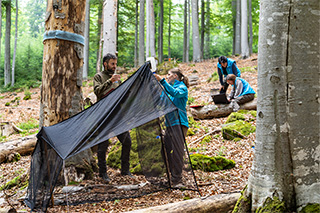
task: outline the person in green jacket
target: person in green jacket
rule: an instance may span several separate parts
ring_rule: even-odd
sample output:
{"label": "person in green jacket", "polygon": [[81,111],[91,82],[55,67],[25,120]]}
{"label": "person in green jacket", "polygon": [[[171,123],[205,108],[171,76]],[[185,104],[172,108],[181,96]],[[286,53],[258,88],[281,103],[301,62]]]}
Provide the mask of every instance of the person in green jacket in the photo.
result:
{"label": "person in green jacket", "polygon": [[[94,79],[94,92],[97,97],[98,101],[102,99],[121,84],[120,75],[115,73],[117,65],[117,58],[115,55],[108,53],[103,58],[103,65],[104,69],[102,72],[95,74]],[[127,175],[132,176],[129,170],[129,165],[130,167],[129,161],[131,146],[131,138],[129,132],[125,132],[117,136],[122,145],[121,160],[121,175]],[[99,175],[105,182],[110,182],[110,178],[108,176],[106,172],[107,171],[106,164],[106,151],[109,144],[109,139],[108,141],[103,142],[98,145],[98,149],[97,153],[98,157]]]}

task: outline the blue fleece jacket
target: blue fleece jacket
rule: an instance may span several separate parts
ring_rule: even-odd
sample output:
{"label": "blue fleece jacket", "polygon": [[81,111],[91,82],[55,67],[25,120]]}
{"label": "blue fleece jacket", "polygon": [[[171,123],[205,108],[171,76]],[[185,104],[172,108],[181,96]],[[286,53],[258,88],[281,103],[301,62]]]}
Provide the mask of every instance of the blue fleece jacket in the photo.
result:
{"label": "blue fleece jacket", "polygon": [[[170,84],[163,78],[160,82],[163,86],[166,92],[175,106],[179,108],[179,116],[181,121],[181,125],[183,125],[187,127],[189,127],[186,109],[186,105],[188,100],[188,90],[186,86],[183,82],[176,80],[174,81],[173,85]],[[180,124],[179,120],[180,119],[175,116],[174,117],[174,113],[169,113],[166,117],[168,120],[167,124],[171,126],[178,125]]]}

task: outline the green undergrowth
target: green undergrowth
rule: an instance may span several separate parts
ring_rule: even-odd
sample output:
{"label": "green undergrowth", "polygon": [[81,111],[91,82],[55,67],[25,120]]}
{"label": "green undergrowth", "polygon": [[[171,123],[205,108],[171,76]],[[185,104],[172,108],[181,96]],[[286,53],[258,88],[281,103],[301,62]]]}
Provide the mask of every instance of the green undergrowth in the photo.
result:
{"label": "green undergrowth", "polygon": [[193,169],[197,170],[201,170],[207,172],[211,172],[220,170],[229,169],[233,168],[235,166],[235,162],[232,160],[227,159],[221,156],[216,156],[212,157],[205,155],[195,153],[197,154],[191,154],[190,157]]}

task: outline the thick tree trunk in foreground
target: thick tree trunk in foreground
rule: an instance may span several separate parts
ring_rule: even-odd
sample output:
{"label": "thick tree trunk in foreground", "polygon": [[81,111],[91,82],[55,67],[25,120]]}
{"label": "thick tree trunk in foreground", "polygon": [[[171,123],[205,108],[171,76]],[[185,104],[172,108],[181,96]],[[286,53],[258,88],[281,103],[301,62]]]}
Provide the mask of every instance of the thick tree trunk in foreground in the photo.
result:
{"label": "thick tree trunk in foreground", "polygon": [[198,212],[196,213],[217,212],[227,212],[232,210],[240,196],[240,193],[235,193],[231,194],[226,194],[216,195],[205,198],[197,198],[189,200],[173,203],[168,204],[160,206],[152,207],[144,209],[134,210],[136,211],[130,211],[130,213],[147,213],[151,212],[174,213],[178,213],[182,212],[187,213]]}
{"label": "thick tree trunk in foreground", "polygon": [[319,203],[319,193],[320,185],[319,181],[320,173],[319,167],[320,139],[319,131],[320,127],[320,81],[319,64],[320,52],[319,45],[320,41],[319,20],[320,5],[318,0],[301,1],[281,0],[261,0],[260,14],[258,74],[258,94],[256,142],[255,157],[249,180],[246,196],[251,198],[252,206],[248,211],[253,211],[262,206],[268,197],[272,199],[276,197],[281,201],[285,202],[286,212],[295,212],[309,203]]}
{"label": "thick tree trunk in foreground", "polygon": [[[190,108],[190,111],[192,115],[195,119],[210,119],[214,118],[225,117],[229,115],[233,112],[232,106],[228,104],[219,104],[217,105],[211,104],[196,108]],[[240,109],[251,110],[256,110],[257,106],[257,103],[255,98],[253,101],[240,105]]]}
{"label": "thick tree trunk in foreground", "polygon": [[[72,41],[57,39],[49,39],[44,41],[43,66],[42,81],[40,115],[40,126],[50,126],[68,118],[82,110],[82,93],[81,89],[82,83],[83,55],[83,45]],[[72,33],[84,36],[85,0],[81,1],[72,1],[65,4],[52,5],[53,1],[48,1],[46,27],[45,25],[46,33],[58,31],[63,31],[66,33]]]}
{"label": "thick tree trunk in foreground", "polygon": [[37,135],[31,135],[29,136],[10,141],[3,143],[0,144],[0,164],[6,161],[9,161],[10,155],[12,155],[16,153],[18,153],[22,156],[26,155],[30,155],[33,151],[37,141],[36,136]]}

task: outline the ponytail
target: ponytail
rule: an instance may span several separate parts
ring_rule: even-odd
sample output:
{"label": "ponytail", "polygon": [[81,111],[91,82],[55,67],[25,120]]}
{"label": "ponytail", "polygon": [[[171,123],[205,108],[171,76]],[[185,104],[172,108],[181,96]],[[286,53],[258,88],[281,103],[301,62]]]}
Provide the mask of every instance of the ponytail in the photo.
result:
{"label": "ponytail", "polygon": [[188,77],[182,74],[181,70],[178,68],[174,68],[170,70],[167,72],[172,72],[173,74],[177,74],[178,78],[179,78],[178,80],[183,82],[186,86],[188,89],[189,87],[190,86]]}

